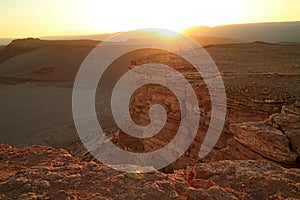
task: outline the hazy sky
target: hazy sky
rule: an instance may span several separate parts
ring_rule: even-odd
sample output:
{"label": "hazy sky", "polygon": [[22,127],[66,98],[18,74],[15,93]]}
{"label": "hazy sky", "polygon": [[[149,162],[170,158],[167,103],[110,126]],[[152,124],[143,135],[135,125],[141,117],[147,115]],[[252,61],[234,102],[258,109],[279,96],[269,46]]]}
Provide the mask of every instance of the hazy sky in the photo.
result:
{"label": "hazy sky", "polygon": [[177,31],[181,31],[186,28],[197,25],[217,26],[218,25],[243,23],[260,22],[287,21],[300,21],[300,0],[48,0],[0,0],[0,38],[25,37],[34,37],[64,35],[96,34],[100,33],[120,31],[152,27],[169,29]]}

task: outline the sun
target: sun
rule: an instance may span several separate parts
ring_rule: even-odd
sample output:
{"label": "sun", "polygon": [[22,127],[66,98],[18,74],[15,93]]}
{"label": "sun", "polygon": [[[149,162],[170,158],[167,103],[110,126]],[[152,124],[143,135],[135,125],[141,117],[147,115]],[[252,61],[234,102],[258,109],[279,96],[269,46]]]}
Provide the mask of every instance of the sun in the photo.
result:
{"label": "sun", "polygon": [[62,25],[60,27],[62,32],[65,29],[72,31],[77,28],[77,34],[90,33],[108,33],[128,31],[149,28],[168,29],[173,31],[159,31],[158,34],[168,38],[171,38],[188,28],[199,25],[212,26],[236,22],[240,18],[239,14],[243,11],[241,1],[235,0],[234,1],[229,8],[227,1],[218,1],[214,0],[210,1],[205,1],[193,0],[185,2],[179,1],[163,0],[154,0],[148,3],[146,8],[144,1],[134,0],[130,1],[130,7],[128,1],[115,0],[111,1],[107,1],[87,0],[88,2],[72,4],[72,9],[68,10],[59,21]]}
{"label": "sun", "polygon": [[181,33],[179,33],[175,31],[164,29],[153,29],[152,33],[153,31],[154,33],[160,35],[158,36],[162,36],[168,38],[173,38],[179,35]]}
{"label": "sun", "polygon": [[[173,30],[177,32],[181,32],[188,28],[195,26],[207,26],[211,27],[229,24],[284,21],[299,21],[299,0],[278,1],[266,0],[225,0],[227,1],[213,0],[208,1],[202,0],[189,0],[185,1],[163,0],[154,0],[150,1],[132,0],[128,1],[120,0],[83,0],[63,1],[55,0],[48,2],[31,0],[23,3],[18,3],[14,1],[8,1],[5,3],[0,2],[0,18],[8,20],[0,20],[0,25],[1,29],[0,36],[4,38],[23,37],[33,37],[65,35],[83,35],[120,32],[149,28],[160,28]],[[15,13],[22,17],[23,21],[27,21],[31,23],[25,26],[15,17]],[[177,34],[167,33],[160,34],[167,37],[172,37]],[[31,9],[35,9],[36,15],[30,15]]]}

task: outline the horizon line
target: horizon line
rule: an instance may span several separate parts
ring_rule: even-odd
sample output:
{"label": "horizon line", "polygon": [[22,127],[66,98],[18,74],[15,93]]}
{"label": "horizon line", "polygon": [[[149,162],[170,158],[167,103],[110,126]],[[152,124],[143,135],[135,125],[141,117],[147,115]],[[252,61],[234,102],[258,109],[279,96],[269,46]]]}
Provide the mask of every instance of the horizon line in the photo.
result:
{"label": "horizon line", "polygon": [[[64,34],[54,35],[36,36],[29,36],[11,37],[0,37],[0,39],[4,40],[7,39],[7,40],[11,39],[17,39],[36,38],[41,38],[60,37],[77,37],[88,36],[92,36],[107,35],[105,34],[111,35],[123,32],[128,32],[132,30],[125,30],[121,31],[121,30],[119,31],[111,31],[95,33],[77,34]],[[240,23],[226,24],[213,26],[203,25],[197,25],[188,27],[181,31],[180,32],[176,31],[176,32],[181,33],[191,28],[198,27],[202,27],[213,28],[227,26],[243,25],[258,24],[280,23],[287,23],[300,22],[300,19],[296,21],[275,21],[257,22],[252,22]],[[134,30],[139,30],[137,29],[131,29]]]}

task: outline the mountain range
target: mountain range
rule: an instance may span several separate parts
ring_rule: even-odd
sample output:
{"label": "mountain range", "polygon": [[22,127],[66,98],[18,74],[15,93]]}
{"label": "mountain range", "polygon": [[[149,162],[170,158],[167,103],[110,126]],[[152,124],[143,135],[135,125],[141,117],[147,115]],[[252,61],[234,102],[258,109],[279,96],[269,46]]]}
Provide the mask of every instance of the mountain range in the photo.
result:
{"label": "mountain range", "polygon": [[[239,24],[218,26],[214,27],[200,26],[196,26],[185,29],[182,33],[202,41],[204,46],[208,44],[230,43],[234,43],[243,41],[248,42],[258,41],[271,42],[300,42],[300,20],[295,22],[281,22],[259,23]],[[111,36],[119,33],[115,33],[86,35],[60,36],[53,36],[41,37],[41,39],[48,40],[79,40],[83,39],[96,40],[102,41]],[[16,38],[0,38],[0,49],[2,48],[1,45],[6,45]],[[148,38],[147,34],[145,37]]]}

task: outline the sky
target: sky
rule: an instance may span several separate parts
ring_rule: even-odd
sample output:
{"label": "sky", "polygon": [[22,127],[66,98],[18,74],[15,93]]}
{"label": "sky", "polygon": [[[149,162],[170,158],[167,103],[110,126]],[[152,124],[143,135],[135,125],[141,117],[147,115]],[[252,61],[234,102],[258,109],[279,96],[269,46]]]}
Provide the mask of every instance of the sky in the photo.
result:
{"label": "sky", "polygon": [[53,0],[49,1],[37,0],[0,0],[0,38],[40,37],[45,36],[74,35],[96,34],[117,32],[143,28],[161,28],[168,29],[179,32],[189,27],[202,25],[209,26],[216,26],[230,24],[266,22],[300,21],[300,0],[193,0]]}

